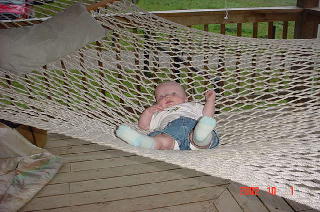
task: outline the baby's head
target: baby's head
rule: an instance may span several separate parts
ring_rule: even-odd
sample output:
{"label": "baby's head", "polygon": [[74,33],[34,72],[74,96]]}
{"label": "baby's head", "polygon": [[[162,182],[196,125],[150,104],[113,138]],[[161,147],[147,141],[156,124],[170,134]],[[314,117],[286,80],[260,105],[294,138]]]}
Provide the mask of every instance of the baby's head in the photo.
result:
{"label": "baby's head", "polygon": [[188,101],[187,96],[183,87],[178,83],[174,81],[168,81],[170,82],[165,82],[160,84],[156,87],[155,94],[157,104],[159,104],[163,109],[176,105],[184,103]]}

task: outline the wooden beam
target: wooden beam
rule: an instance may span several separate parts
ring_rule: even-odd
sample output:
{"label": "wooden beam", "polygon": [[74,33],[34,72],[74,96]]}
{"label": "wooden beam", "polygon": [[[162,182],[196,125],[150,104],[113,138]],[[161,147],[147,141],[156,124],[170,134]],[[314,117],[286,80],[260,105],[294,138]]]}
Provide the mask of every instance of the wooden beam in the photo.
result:
{"label": "wooden beam", "polygon": [[150,12],[156,15],[186,26],[190,25],[205,24],[214,24],[241,23],[245,23],[279,21],[294,21],[298,20],[303,9],[293,6],[288,7],[283,7],[249,8],[233,8],[228,10],[229,16],[227,20],[224,19],[225,15],[225,9],[213,9],[191,10],[186,10],[164,11],[160,11]]}
{"label": "wooden beam", "polygon": [[118,0],[104,0],[99,2],[98,2],[87,6],[87,10],[90,11],[95,10],[99,8],[108,6],[108,5],[113,3],[117,1],[120,1]]}

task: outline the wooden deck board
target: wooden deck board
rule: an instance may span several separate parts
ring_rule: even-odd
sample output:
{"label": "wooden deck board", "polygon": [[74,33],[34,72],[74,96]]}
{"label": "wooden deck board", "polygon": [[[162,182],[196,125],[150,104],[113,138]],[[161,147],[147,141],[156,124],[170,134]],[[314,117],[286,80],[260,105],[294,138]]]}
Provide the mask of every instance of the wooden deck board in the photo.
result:
{"label": "wooden deck board", "polygon": [[86,153],[75,154],[63,155],[64,161],[67,162],[78,162],[91,160],[95,160],[112,158],[116,158],[128,156],[133,156],[134,154],[117,150],[105,150],[101,151],[98,151]]}
{"label": "wooden deck board", "polygon": [[236,212],[242,212],[242,210],[235,199],[232,196],[229,191],[229,190],[226,189],[218,198],[213,200],[213,202],[217,208],[219,212],[231,212],[229,211]]}
{"label": "wooden deck board", "polygon": [[287,199],[284,200],[296,211],[299,212],[301,211],[306,212],[315,212],[315,210],[314,210],[308,206],[304,205],[301,204],[291,200]]}
{"label": "wooden deck board", "polygon": [[293,211],[314,210],[283,198],[266,194],[255,196],[248,196],[240,195],[240,184],[223,179],[207,175],[203,173],[155,160],[138,156],[114,149],[59,135],[50,135],[47,149],[64,158],[65,163],[55,178],[36,195],[21,211],[69,212],[74,211],[80,212],[85,211],[95,212],[104,211],[157,211],[162,212],[182,211],[186,212],[190,211],[235,212],[252,212],[257,211],[261,212],[274,211]]}
{"label": "wooden deck board", "polygon": [[48,152],[49,150],[52,154],[59,155],[63,155],[75,153],[82,153],[99,151],[103,150],[107,150],[112,149],[109,147],[96,144],[88,144],[86,143],[82,145],[73,145],[60,147],[56,147],[48,148]]}
{"label": "wooden deck board", "polygon": [[141,164],[137,164],[125,166],[105,168],[103,169],[86,170],[75,172],[70,172],[64,173],[59,172],[55,177],[49,184],[61,183],[72,182],[76,182],[95,179],[114,177],[125,176],[136,175],[134,174],[150,173],[163,171],[181,169],[181,168],[166,163],[160,162],[155,162],[153,163]]}
{"label": "wooden deck board", "polygon": [[137,164],[125,166],[113,167],[101,169],[87,170],[80,171],[76,172],[59,172],[55,177],[49,184],[63,183],[70,182],[76,182],[95,179],[114,177],[124,176],[128,176],[137,174],[157,172],[171,170],[182,169],[178,167],[170,164],[160,162],[152,162],[154,163],[141,164]]}
{"label": "wooden deck board", "polygon": [[246,212],[258,212],[256,211],[263,212],[269,212],[266,208],[261,201],[259,201],[258,197],[254,195],[240,195],[240,187],[244,186],[237,183],[231,183],[228,187],[229,192],[238,203],[242,210]]}
{"label": "wooden deck board", "polygon": [[[199,212],[197,211],[204,212],[218,212],[218,211],[214,204],[212,200],[208,201],[202,201],[193,203],[189,203],[180,205],[171,206],[167,207],[157,208],[154,210],[157,212],[179,212],[177,211],[186,212]],[[138,212],[150,212],[150,210],[141,210]]]}
{"label": "wooden deck board", "polygon": [[155,160],[141,157],[137,156],[133,155],[135,156],[125,157],[116,158],[97,160],[93,160],[80,162],[74,163],[70,163],[71,171],[73,172],[85,170],[96,169],[107,168],[121,166],[137,164],[155,162]]}
{"label": "wooden deck board", "polygon": [[[86,180],[78,182],[74,182],[57,184],[51,184],[47,186],[40,192],[38,196],[46,196],[64,194],[65,187],[71,187],[69,193],[75,193],[85,191],[99,190],[120,187],[138,185],[151,183],[155,183],[169,181],[183,179],[200,177],[205,176],[203,173],[198,172],[194,172],[190,170],[181,169],[174,172],[172,171],[155,172],[151,173],[133,175],[116,177],[108,178],[102,178],[98,179]],[[218,180],[214,182],[222,182],[222,180],[218,181]],[[211,176],[211,180],[213,179]]]}
{"label": "wooden deck board", "polygon": [[260,192],[259,197],[265,205],[270,211],[271,212],[294,212],[294,211],[286,201],[282,198],[278,196],[274,195],[270,195],[269,193],[265,192]]}
{"label": "wooden deck board", "polygon": [[[78,139],[66,137],[63,137],[59,139],[59,137],[55,138],[50,137],[49,139],[48,137],[48,142],[45,147],[45,148],[49,150],[55,148],[60,147],[77,146],[84,144],[89,144],[87,143],[89,142]],[[52,142],[58,140],[60,142]]]}
{"label": "wooden deck board", "polygon": [[205,201],[217,198],[225,188],[223,187],[214,187],[217,189],[213,189],[211,186],[206,188],[202,188],[191,190],[186,190],[182,191],[163,194],[151,195],[141,197],[111,201],[98,202],[93,204],[74,206],[73,210],[78,212],[97,211],[97,212],[102,211],[130,211],[147,210],[151,211],[157,209],[157,208],[170,207],[177,205],[188,204],[191,202]]}

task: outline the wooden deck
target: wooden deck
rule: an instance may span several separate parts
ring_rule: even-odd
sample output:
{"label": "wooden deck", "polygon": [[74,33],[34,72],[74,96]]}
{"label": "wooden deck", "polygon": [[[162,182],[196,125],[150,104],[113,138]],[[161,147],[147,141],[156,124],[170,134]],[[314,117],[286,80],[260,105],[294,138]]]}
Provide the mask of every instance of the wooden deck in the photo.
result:
{"label": "wooden deck", "polygon": [[263,192],[258,195],[240,195],[240,189],[241,185],[221,178],[213,177],[197,171],[182,168],[171,164],[142,157],[107,147],[55,134],[49,136],[49,141],[45,148],[51,152],[64,158],[66,163],[51,182],[45,187],[20,211],[81,212],[90,212],[105,211],[109,212],[132,211],[147,211],[166,212],[170,211],[197,212],[207,211],[218,212],[278,212],[282,211],[297,212],[313,212],[317,211],[303,205]]}

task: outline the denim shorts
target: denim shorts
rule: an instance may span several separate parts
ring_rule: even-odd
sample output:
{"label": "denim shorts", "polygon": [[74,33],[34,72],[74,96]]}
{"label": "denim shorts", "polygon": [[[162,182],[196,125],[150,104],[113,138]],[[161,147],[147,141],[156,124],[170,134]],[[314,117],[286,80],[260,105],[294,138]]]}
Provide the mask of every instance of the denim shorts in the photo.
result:
{"label": "denim shorts", "polygon": [[[178,143],[180,151],[181,150],[191,150],[190,145],[189,135],[195,127],[198,121],[191,118],[185,117],[181,117],[179,118],[174,120],[169,123],[168,124],[164,129],[152,132],[147,135],[151,136],[155,136],[159,134],[166,134],[170,136],[175,139]],[[216,132],[213,129],[212,134],[212,139],[210,144],[209,149],[215,148],[219,143],[219,138]]]}

